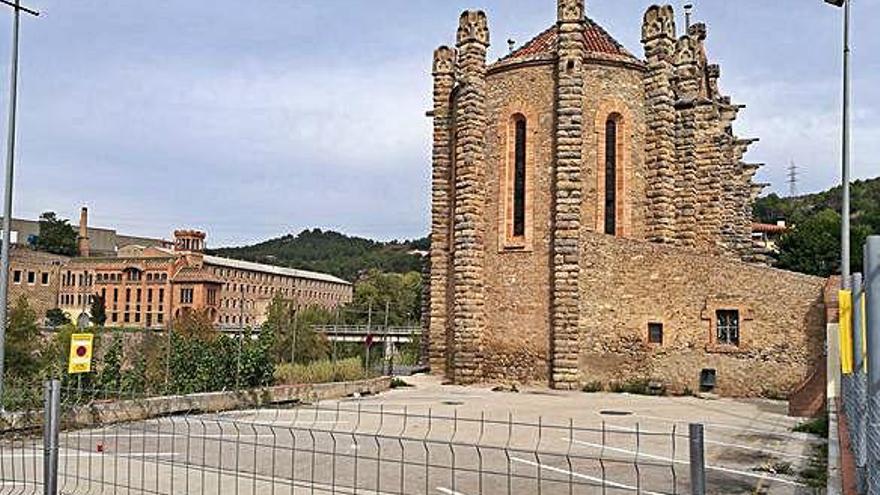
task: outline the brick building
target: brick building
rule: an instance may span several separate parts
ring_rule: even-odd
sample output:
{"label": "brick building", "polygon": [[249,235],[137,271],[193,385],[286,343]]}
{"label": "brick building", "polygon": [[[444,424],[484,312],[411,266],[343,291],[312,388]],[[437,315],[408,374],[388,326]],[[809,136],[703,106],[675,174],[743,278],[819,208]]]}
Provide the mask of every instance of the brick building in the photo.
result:
{"label": "brick building", "polygon": [[752,140],[735,136],[732,124],[742,108],[719,90],[720,66],[710,63],[706,48],[707,27],[699,22],[678,33],[672,6],[651,6],[643,16],[644,58],[635,57],[585,14],[584,0],[557,0],[557,23],[494,64],[485,61],[491,35],[485,13],[469,10],[460,17],[456,48],[440,47],[434,53],[432,216],[429,338],[432,370],[460,383],[488,380],[545,381],[558,388],[575,388],[587,382],[655,381],[677,391],[707,389],[730,395],[783,395],[805,380],[821,358],[824,326],[821,295],[824,280],[764,267],[752,241],[751,205],[763,186],[752,181],[759,166],[742,161]]}
{"label": "brick building", "polygon": [[14,304],[20,297],[24,296],[39,318],[43,318],[48,310],[58,307],[60,283],[60,276],[62,269],[68,262],[70,258],[53,254],[36,251],[23,246],[13,245],[10,253],[9,298],[10,304]]}
{"label": "brick building", "polygon": [[[40,318],[50,309],[61,308],[76,322],[83,313],[88,313],[94,296],[99,294],[104,300],[108,327],[145,328],[161,329],[184,311],[205,310],[219,328],[244,328],[258,326],[265,321],[269,305],[277,295],[296,308],[316,306],[332,309],[352,301],[352,283],[330,275],[230,259],[204,254],[206,236],[202,231],[176,230],[173,242],[150,239],[144,245],[136,244],[137,237],[115,235],[115,230],[89,228],[87,211],[83,209],[80,219],[78,238],[79,256],[72,258],[45,253],[17,244],[11,254],[10,283],[10,301],[24,294]],[[97,251],[91,243],[96,231],[101,243]],[[114,232],[112,240],[104,234]],[[117,244],[122,237],[124,244]]]}
{"label": "brick building", "polygon": [[206,310],[217,326],[223,328],[256,327],[265,321],[268,307],[276,295],[291,302],[295,307],[318,306],[332,309],[350,302],[352,298],[352,285],[344,280],[325,274],[229,259],[204,254],[205,233],[197,231],[181,230],[175,232],[174,248],[128,246],[113,257],[79,257],[71,259],[62,269],[58,305],[75,319],[82,312],[88,310],[92,295],[99,294],[104,298],[108,327],[161,328],[187,310]]}

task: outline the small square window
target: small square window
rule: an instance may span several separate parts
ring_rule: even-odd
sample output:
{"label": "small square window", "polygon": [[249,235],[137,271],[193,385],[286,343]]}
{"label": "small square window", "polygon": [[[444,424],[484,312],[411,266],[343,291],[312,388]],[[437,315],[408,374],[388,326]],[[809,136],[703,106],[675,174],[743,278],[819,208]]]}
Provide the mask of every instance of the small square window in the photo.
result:
{"label": "small square window", "polygon": [[650,344],[654,344],[663,345],[663,324],[656,322],[648,323],[648,341]]}
{"label": "small square window", "polygon": [[49,285],[49,273],[45,272],[44,272],[42,273],[41,274],[41,284],[44,285]]}
{"label": "small square window", "polygon": [[32,271],[28,271],[27,276],[27,282],[32,285],[36,283],[36,273]]}
{"label": "small square window", "polygon": [[716,336],[718,344],[738,346],[740,342],[740,317],[739,310],[724,309],[716,311]]}
{"label": "small square window", "polygon": [[22,275],[22,274],[21,270],[15,270],[13,273],[13,282],[19,284],[21,283]]}

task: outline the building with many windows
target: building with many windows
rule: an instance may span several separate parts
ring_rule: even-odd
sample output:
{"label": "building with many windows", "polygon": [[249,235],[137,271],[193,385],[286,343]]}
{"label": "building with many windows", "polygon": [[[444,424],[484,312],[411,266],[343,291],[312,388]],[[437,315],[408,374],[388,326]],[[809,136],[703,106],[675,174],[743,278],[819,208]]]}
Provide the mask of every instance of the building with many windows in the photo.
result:
{"label": "building with many windows", "polygon": [[331,310],[352,300],[352,284],[331,275],[204,255],[205,233],[197,231],[181,230],[175,232],[174,248],[129,246],[111,257],[78,257],[69,260],[60,271],[58,305],[75,319],[90,307],[92,297],[97,294],[104,299],[108,327],[147,328],[162,328],[186,311],[205,311],[219,328],[242,328],[258,326],[264,322],[271,302],[276,296],[288,301],[295,307],[320,306]]}
{"label": "building with many windows", "polygon": [[[219,328],[239,328],[256,327],[265,321],[270,303],[278,296],[295,308],[317,306],[332,309],[352,301],[352,283],[327,274],[223,258],[204,254],[206,234],[200,231],[180,230],[175,232],[173,241],[117,235],[113,230],[88,227],[88,211],[83,207],[78,231],[78,256],[72,258],[33,250],[32,242],[14,244],[11,252],[9,277],[10,301],[25,297],[40,319],[51,309],[60,308],[76,323],[82,314],[89,314],[95,296],[103,297],[108,327],[147,328],[162,329],[185,311],[205,311]],[[32,238],[39,232],[35,222],[17,221],[12,226]],[[97,250],[92,237],[98,238]]]}

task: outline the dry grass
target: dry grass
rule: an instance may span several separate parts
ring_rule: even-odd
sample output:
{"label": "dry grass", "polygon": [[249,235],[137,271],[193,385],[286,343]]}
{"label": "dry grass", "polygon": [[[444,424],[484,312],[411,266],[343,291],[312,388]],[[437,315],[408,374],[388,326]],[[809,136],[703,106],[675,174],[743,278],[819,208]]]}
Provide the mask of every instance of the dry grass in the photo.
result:
{"label": "dry grass", "polygon": [[338,361],[334,363],[330,361],[317,361],[307,364],[285,364],[277,366],[274,373],[275,382],[280,385],[287,385],[309,383],[327,383],[359,380],[366,377],[361,361],[358,357]]}

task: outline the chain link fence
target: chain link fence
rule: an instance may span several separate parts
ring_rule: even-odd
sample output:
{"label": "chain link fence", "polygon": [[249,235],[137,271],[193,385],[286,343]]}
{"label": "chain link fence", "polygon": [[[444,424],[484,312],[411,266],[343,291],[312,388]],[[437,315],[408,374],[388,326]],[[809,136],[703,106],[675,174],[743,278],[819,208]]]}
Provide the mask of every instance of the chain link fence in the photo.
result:
{"label": "chain link fence", "polygon": [[864,276],[859,273],[853,275],[851,283],[851,311],[841,312],[842,331],[848,333],[841,342],[848,342],[841,350],[842,356],[851,355],[851,371],[845,364],[841,382],[841,413],[845,417],[851,450],[844,455],[851,455],[855,462],[855,480],[858,493],[880,494],[880,353],[872,352],[873,349],[880,349],[880,236],[870,236],[867,241],[864,250]]}

